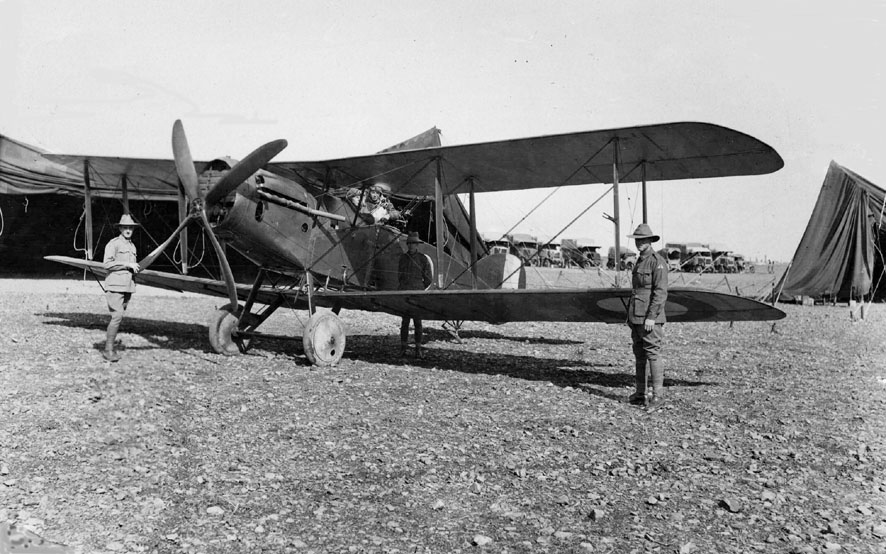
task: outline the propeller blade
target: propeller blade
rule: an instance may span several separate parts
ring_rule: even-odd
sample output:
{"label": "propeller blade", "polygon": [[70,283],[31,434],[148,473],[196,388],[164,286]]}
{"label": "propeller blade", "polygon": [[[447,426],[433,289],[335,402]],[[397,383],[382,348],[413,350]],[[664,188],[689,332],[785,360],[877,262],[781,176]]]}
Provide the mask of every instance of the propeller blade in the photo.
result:
{"label": "propeller blade", "polygon": [[200,216],[204,227],[216,252],[226,285],[227,290],[230,302],[231,313],[236,313],[238,306],[238,298],[236,290],[236,285],[231,268],[224,251],[214,233],[204,210],[200,210]]}
{"label": "propeller blade", "polygon": [[207,194],[205,200],[207,205],[213,205],[233,191],[250,176],[263,167],[286,147],[288,143],[285,139],[280,139],[268,143],[256,149],[239,162],[215,184]]}
{"label": "propeller blade", "polygon": [[199,197],[198,176],[191,155],[188,143],[181,120],[176,120],[173,127],[172,141],[172,145],[176,169],[183,186],[188,199],[192,201]]}
{"label": "propeller blade", "polygon": [[192,218],[190,214],[181,222],[176,230],[160,245],[156,248],[138,263],[140,270],[144,270],[152,264],[183,230]]}

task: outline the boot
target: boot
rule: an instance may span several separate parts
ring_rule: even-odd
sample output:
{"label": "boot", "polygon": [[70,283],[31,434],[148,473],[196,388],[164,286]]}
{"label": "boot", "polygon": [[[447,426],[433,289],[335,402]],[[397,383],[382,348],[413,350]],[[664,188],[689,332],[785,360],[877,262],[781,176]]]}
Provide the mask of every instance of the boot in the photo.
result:
{"label": "boot", "polygon": [[641,362],[637,361],[635,364],[635,392],[629,396],[629,403],[635,405],[645,405],[647,401],[647,378],[646,363],[645,361]]}
{"label": "boot", "polygon": [[104,351],[101,353],[104,359],[110,362],[116,362],[121,359],[120,355],[114,350],[114,339],[109,337],[106,342],[106,346]]}
{"label": "boot", "polygon": [[104,359],[110,362],[116,362],[121,359],[120,355],[115,352],[116,327],[111,324],[107,330],[106,345],[102,355]]}
{"label": "boot", "polygon": [[647,404],[651,407],[661,406],[665,399],[663,388],[663,367],[661,362],[657,360],[649,362],[650,368],[650,372],[652,375],[652,381],[653,395],[651,401]]}
{"label": "boot", "polygon": [[415,349],[415,355],[416,359],[422,359],[423,357],[423,352],[422,348],[420,344],[416,344]]}
{"label": "boot", "polygon": [[400,357],[405,357],[407,353],[407,344],[406,342],[402,342],[400,348]]}

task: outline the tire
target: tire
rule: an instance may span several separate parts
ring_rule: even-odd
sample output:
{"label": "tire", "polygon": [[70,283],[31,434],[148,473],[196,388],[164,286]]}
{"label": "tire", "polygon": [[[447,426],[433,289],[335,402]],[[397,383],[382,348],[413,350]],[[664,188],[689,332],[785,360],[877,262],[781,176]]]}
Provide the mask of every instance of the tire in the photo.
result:
{"label": "tire", "polygon": [[233,336],[237,329],[237,323],[239,315],[243,309],[239,305],[235,314],[231,312],[230,306],[225,306],[215,311],[211,316],[209,322],[209,340],[214,352],[225,355],[234,356],[241,354],[241,350],[234,339]]}
{"label": "tire", "polygon": [[341,321],[333,312],[318,312],[311,316],[304,331],[303,338],[304,352],[309,362],[313,365],[321,367],[328,367],[336,365],[341,359],[344,353],[346,341],[346,335],[344,326]]}

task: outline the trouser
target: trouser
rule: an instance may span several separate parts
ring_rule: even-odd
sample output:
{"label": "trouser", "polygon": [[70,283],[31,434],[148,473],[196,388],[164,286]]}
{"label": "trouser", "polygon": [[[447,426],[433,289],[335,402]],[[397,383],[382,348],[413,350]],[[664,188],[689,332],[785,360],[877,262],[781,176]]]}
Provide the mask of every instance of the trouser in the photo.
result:
{"label": "trouser", "polygon": [[401,345],[406,346],[408,342],[410,319],[414,324],[415,345],[418,349],[421,345],[423,328],[422,330],[422,320],[415,317],[403,316],[401,323],[400,333]]}
{"label": "trouser", "polygon": [[640,324],[631,324],[632,347],[635,358],[636,382],[636,391],[641,394],[646,394],[647,382],[647,361],[652,375],[653,394],[660,395],[663,391],[663,369],[660,357],[664,334],[664,328],[663,324],[656,323],[651,331],[646,331],[642,323]]}
{"label": "trouser", "polygon": [[113,351],[115,338],[124,316],[125,311],[133,293],[123,292],[107,291],[106,294],[108,306],[111,316],[107,329],[106,340],[106,350]]}

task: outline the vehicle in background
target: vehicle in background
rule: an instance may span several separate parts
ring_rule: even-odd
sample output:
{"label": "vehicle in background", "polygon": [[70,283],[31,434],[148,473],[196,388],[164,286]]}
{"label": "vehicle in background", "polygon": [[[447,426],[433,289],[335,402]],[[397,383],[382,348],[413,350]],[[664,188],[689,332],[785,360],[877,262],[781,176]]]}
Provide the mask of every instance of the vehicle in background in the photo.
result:
{"label": "vehicle in background", "polygon": [[484,234],[482,238],[487,247],[489,254],[498,254],[503,253],[518,256],[517,250],[512,244],[507,236],[492,233],[494,234]]}
{"label": "vehicle in background", "polygon": [[539,246],[538,260],[540,265],[544,267],[563,267],[563,260],[560,243],[555,242],[551,242],[547,243],[544,243]]}
{"label": "vehicle in background", "polygon": [[672,246],[666,246],[657,252],[667,260],[669,271],[680,271],[681,267],[681,254],[680,249]]}
{"label": "vehicle in background", "polygon": [[693,243],[667,243],[664,247],[680,249],[680,264],[682,271],[699,273],[711,269],[713,265],[713,261],[710,250],[700,243],[691,242]]}
{"label": "vehicle in background", "polygon": [[[637,253],[626,247],[622,246],[618,262],[618,269],[623,270],[631,270],[637,262]],[[612,269],[616,269],[616,262],[615,247],[610,247],[608,253],[607,264],[607,268]]]}
{"label": "vehicle in background", "polygon": [[731,251],[711,249],[711,252],[713,260],[713,271],[720,273],[737,273],[735,260]]}
{"label": "vehicle in background", "polygon": [[745,259],[745,257],[741,254],[734,254],[734,258],[736,266],[736,271],[740,273],[742,272],[755,273],[755,267],[753,263]]}
{"label": "vehicle in background", "polygon": [[600,247],[593,239],[587,238],[578,238],[574,239],[563,239],[561,249],[564,266],[571,267],[589,268],[602,266],[602,259],[598,250]]}
{"label": "vehicle in background", "polygon": [[524,265],[539,265],[540,262],[538,254],[540,245],[536,236],[520,233],[516,233],[508,236],[512,244],[516,249],[516,255],[523,261]]}

